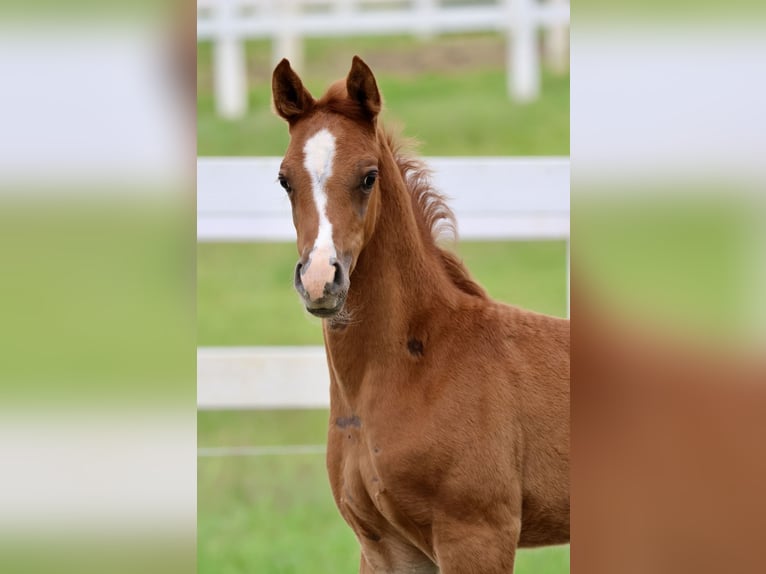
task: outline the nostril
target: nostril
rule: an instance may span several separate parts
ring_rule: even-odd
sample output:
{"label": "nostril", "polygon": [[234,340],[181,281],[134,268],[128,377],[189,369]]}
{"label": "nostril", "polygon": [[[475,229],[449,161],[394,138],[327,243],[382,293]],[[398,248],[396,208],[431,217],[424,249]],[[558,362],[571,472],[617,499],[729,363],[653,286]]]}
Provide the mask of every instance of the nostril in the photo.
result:
{"label": "nostril", "polygon": [[294,276],[294,284],[296,288],[299,292],[303,293],[303,286],[301,276],[301,271],[303,264],[299,262],[296,266]]}
{"label": "nostril", "polygon": [[333,285],[341,285],[343,277],[342,269],[338,261],[333,263],[335,270],[333,281]]}

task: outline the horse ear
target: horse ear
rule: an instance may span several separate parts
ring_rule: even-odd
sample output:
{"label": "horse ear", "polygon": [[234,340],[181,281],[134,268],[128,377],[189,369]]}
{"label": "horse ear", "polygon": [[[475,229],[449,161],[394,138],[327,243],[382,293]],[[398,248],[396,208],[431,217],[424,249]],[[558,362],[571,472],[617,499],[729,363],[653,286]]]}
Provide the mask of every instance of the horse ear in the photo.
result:
{"label": "horse ear", "polygon": [[314,107],[315,100],[304,86],[300,78],[291,67],[288,59],[282,59],[273,72],[272,81],[272,92],[275,109],[278,115],[292,124]]}
{"label": "horse ear", "polygon": [[370,120],[374,120],[377,116],[381,109],[381,98],[373,72],[365,62],[357,56],[353,56],[352,66],[346,80],[347,91],[349,98],[358,103]]}

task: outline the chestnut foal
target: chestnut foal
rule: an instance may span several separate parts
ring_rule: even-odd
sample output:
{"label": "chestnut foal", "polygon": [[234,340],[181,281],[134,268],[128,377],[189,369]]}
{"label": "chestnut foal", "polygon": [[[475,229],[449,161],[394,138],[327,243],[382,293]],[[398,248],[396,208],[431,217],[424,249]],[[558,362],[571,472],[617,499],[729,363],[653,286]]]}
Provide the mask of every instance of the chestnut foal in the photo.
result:
{"label": "chestnut foal", "polygon": [[370,68],[357,56],[346,79],[333,84],[322,98],[315,101],[285,59],[274,70],[272,87],[276,112],[289,123],[290,141],[278,178],[290,198],[300,257],[295,270],[294,284],[308,311],[321,318],[331,381],[331,414],[328,437],[327,466],[335,503],[361,543],[361,573],[507,574],[513,571],[516,548],[569,542],[569,322],[492,301],[453,254],[437,246],[434,235],[454,218],[440,195],[431,188],[423,164],[405,156],[377,121],[382,99]]}

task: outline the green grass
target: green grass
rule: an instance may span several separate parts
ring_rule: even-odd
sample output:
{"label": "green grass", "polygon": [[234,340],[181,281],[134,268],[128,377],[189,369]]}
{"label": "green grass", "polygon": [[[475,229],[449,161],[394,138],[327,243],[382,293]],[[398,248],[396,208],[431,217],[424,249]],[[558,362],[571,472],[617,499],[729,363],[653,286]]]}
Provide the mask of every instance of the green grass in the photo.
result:
{"label": "green grass", "polygon": [[[355,538],[336,511],[330,491],[322,454],[297,456],[200,458],[198,464],[198,571],[202,573],[297,572],[353,572],[358,547]],[[328,418],[327,410],[307,411],[201,412],[198,416],[198,444],[202,446],[233,445],[324,444]]]}
{"label": "green grass", "polygon": [[198,447],[223,446],[267,446],[293,444],[325,444],[329,413],[325,410],[268,410],[266,411],[202,411],[198,413]]}
{"label": "green grass", "polygon": [[[293,268],[298,257],[293,244],[199,244],[197,254],[198,344],[204,346],[250,345],[298,345],[322,343],[320,320],[309,316],[303,309],[292,287]],[[562,316],[566,315],[566,288],[565,247],[562,242],[511,242],[483,243],[464,242],[459,244],[458,251],[473,274],[491,294],[498,299],[542,312]]]}
{"label": "green grass", "polygon": [[298,456],[203,458],[198,461],[198,572],[213,574],[265,573],[354,572],[358,557],[358,545],[351,531],[338,515],[330,492],[322,454]]}

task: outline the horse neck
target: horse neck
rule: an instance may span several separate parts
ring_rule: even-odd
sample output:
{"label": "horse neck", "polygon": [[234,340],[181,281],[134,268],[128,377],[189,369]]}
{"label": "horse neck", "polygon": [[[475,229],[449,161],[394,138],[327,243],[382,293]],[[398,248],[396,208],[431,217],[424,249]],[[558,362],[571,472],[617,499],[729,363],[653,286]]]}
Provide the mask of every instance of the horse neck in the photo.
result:
{"label": "horse neck", "polygon": [[389,360],[393,354],[407,352],[407,342],[427,328],[430,320],[454,306],[459,294],[444,268],[439,253],[428,230],[423,229],[416,216],[411,196],[385,135],[379,131],[381,154],[379,158],[380,203],[377,221],[373,233],[359,256],[351,278],[346,305],[349,316],[344,323],[326,323],[324,331],[327,349],[335,369],[357,369],[359,364]]}

